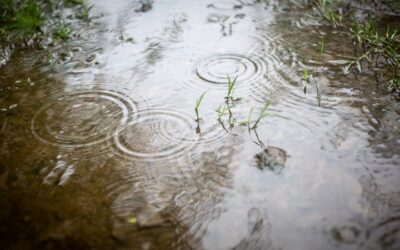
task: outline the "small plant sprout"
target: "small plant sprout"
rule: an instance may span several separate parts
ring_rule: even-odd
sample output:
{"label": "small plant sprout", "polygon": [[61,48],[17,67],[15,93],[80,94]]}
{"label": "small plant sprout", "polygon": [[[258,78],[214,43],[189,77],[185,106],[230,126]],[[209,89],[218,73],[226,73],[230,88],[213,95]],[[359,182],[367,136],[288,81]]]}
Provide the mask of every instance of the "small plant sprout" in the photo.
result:
{"label": "small plant sprout", "polygon": [[199,122],[201,118],[200,119],[199,112],[199,108],[204,97],[207,92],[208,91],[206,91],[202,93],[200,97],[196,100],[195,105],[195,111],[196,117],[196,121]]}
{"label": "small plant sprout", "polygon": [[268,101],[265,105],[260,111],[260,112],[259,116],[254,124],[251,128],[252,129],[256,129],[258,125],[258,124],[261,120],[267,116],[268,116],[268,109],[272,103],[271,99],[270,101]]}
{"label": "small plant sprout", "polygon": [[304,68],[303,75],[303,79],[305,82],[309,82],[309,76],[308,69],[306,68]]}
{"label": "small plant sprout", "polygon": [[335,27],[339,25],[343,22],[343,17],[342,13],[339,8],[338,10],[337,10],[333,8],[335,3],[338,2],[335,0],[321,0],[317,1],[317,6],[323,18]]}
{"label": "small plant sprout", "polygon": [[225,126],[222,118],[225,114],[228,109],[229,108],[225,105],[227,104],[222,104],[214,111],[216,111],[218,115],[218,119],[217,119],[219,123],[222,127],[225,132],[229,133],[229,132],[226,128]]}
{"label": "small plant sprout", "polygon": [[216,110],[216,111],[218,115],[218,120],[221,120],[223,115],[224,115],[227,110],[227,106],[223,104],[221,104]]}
{"label": "small plant sprout", "polygon": [[233,96],[235,90],[235,86],[237,78],[237,75],[233,80],[233,82],[230,78],[228,74],[227,78],[228,80],[228,92],[226,97],[227,101],[231,100],[233,104],[234,99]]}
{"label": "small plant sprout", "polygon": [[[389,91],[399,90],[398,77],[400,74],[400,28],[387,28],[386,32],[380,32],[375,20],[371,20],[360,23],[358,20],[353,20],[352,28],[351,30],[353,34],[353,41],[357,47],[356,51],[356,57],[346,65],[343,72],[349,73],[351,68],[354,67],[361,73],[361,68],[364,63],[368,65],[370,69],[374,68],[375,74],[378,69],[393,73],[387,77],[388,87]],[[359,56],[359,50],[361,50],[361,56]]]}
{"label": "small plant sprout", "polygon": [[231,104],[234,108],[235,104],[235,101],[238,101],[239,99],[240,98],[235,99],[233,96],[235,90],[235,86],[238,75],[232,81],[228,74],[227,78],[228,80],[228,90],[227,95],[225,98],[225,102],[229,115],[229,122],[230,128],[233,128],[234,124],[234,120],[233,114],[231,108]]}
{"label": "small plant sprout", "polygon": [[85,21],[89,21],[90,19],[90,11],[93,7],[93,5],[89,5],[91,6],[84,6],[80,8],[78,13],[77,14],[77,18],[83,19]]}
{"label": "small plant sprout", "polygon": [[67,25],[63,23],[62,23],[55,32],[54,35],[54,37],[59,39],[62,40],[67,40],[70,36],[72,31],[70,27]]}
{"label": "small plant sprout", "polygon": [[395,76],[389,81],[389,85],[388,89],[389,91],[393,91],[394,90],[400,86],[400,77]]}
{"label": "small plant sprout", "polygon": [[248,118],[247,119],[247,120],[241,122],[240,125],[243,126],[249,126],[250,122],[251,124],[251,119],[252,113],[254,109],[255,108],[251,108],[249,114]]}

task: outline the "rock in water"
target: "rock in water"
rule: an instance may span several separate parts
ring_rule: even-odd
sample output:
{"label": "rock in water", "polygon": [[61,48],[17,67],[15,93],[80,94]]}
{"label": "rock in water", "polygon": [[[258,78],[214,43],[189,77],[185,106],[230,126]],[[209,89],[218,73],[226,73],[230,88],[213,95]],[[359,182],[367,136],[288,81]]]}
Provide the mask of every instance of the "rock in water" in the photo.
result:
{"label": "rock in water", "polygon": [[163,215],[163,211],[158,210],[153,207],[149,205],[142,209],[142,211],[138,214],[137,219],[137,225],[140,227],[152,227],[163,226],[167,221],[165,217]]}
{"label": "rock in water", "polygon": [[275,172],[280,173],[283,168],[287,158],[287,152],[279,148],[271,146],[269,146],[266,148],[261,152],[255,155],[256,165],[260,170],[268,169]]}

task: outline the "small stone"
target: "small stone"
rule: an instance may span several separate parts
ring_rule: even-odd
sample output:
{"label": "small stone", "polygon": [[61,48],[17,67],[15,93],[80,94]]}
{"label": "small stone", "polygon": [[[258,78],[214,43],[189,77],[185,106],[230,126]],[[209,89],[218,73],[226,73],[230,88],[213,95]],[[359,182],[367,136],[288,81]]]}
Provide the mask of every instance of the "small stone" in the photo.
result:
{"label": "small stone", "polygon": [[11,104],[8,109],[9,110],[15,109],[18,105],[19,104]]}
{"label": "small stone", "polygon": [[152,227],[161,226],[166,223],[166,219],[162,216],[162,211],[159,211],[154,208],[150,206],[146,206],[138,215],[137,218],[137,223],[139,227]]}
{"label": "small stone", "polygon": [[267,168],[275,172],[276,171],[283,168],[287,158],[287,153],[283,150],[279,148],[271,146],[269,146],[261,152],[255,155],[256,164],[258,168],[262,170],[266,168]]}

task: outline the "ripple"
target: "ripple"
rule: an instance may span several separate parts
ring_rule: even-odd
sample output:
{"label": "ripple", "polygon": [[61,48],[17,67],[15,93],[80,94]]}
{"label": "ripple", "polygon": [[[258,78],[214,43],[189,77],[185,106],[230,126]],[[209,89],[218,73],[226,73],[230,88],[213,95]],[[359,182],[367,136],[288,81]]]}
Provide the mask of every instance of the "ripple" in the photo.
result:
{"label": "ripple", "polygon": [[138,118],[117,131],[114,137],[114,143],[118,151],[125,155],[138,159],[163,159],[186,153],[194,147],[197,140],[195,123],[191,117],[184,114],[168,110],[148,110],[138,114]]}
{"label": "ripple", "polygon": [[226,89],[228,81],[227,78],[229,75],[232,79],[237,76],[237,88],[248,86],[257,81],[262,79],[266,68],[265,62],[260,58],[255,57],[253,58],[238,54],[215,54],[200,60],[195,67],[194,73],[200,81],[194,81],[197,83],[201,83],[213,87]]}
{"label": "ripple", "polygon": [[149,161],[156,160],[174,159],[185,156],[195,157],[196,152],[201,152],[193,149],[198,146],[209,146],[213,144],[223,143],[230,135],[224,132],[217,122],[205,124],[200,124],[199,129],[197,122],[190,116],[183,112],[161,109],[155,109],[153,110],[148,110],[138,113],[137,119],[118,129],[114,136],[114,146],[117,152],[123,156],[131,157],[137,160]]}
{"label": "ripple", "polygon": [[384,219],[375,226],[371,231],[370,241],[378,243],[378,244],[386,249],[397,249],[398,246],[400,246],[400,213],[397,213],[385,219]]}
{"label": "ripple", "polygon": [[128,98],[116,92],[104,91],[82,91],[70,93],[59,97],[39,110],[34,117],[31,124],[31,130],[35,137],[43,143],[66,147],[74,147],[89,146],[101,142],[110,137],[117,127],[127,123],[131,113],[136,113],[136,104]]}

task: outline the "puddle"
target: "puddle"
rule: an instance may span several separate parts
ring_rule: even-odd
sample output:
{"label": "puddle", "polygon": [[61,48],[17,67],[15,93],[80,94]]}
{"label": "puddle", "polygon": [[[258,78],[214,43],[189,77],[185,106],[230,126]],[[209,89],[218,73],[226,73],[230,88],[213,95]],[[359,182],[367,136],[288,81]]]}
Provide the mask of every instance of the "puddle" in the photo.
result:
{"label": "puddle", "polygon": [[[92,11],[95,18],[86,27],[76,26],[82,37],[45,50],[0,48],[0,118],[0,244],[9,249],[100,249],[399,249],[400,237],[400,104],[389,95],[384,95],[371,73],[344,75],[345,55],[353,53],[347,30],[335,30],[308,19],[302,1],[162,1],[94,1]],[[216,110],[227,102],[228,78],[236,79],[231,111],[225,109],[220,116]],[[315,81],[304,92],[303,71],[304,67],[318,72]],[[266,115],[254,128],[245,125],[250,113],[250,124],[254,125],[270,100]],[[326,42],[326,51],[318,63],[319,43],[322,37]],[[206,91],[199,108],[199,118],[196,122],[195,101]],[[48,60],[49,51],[55,57]]]}

